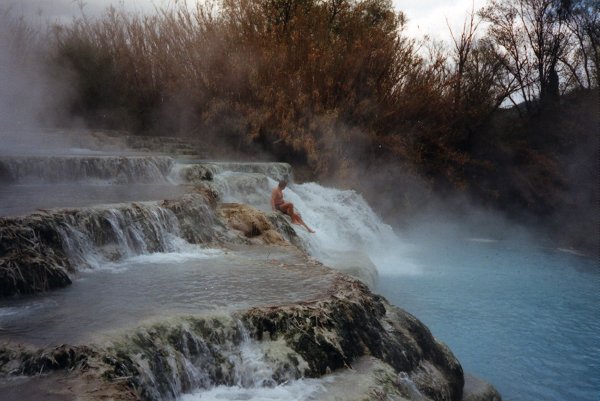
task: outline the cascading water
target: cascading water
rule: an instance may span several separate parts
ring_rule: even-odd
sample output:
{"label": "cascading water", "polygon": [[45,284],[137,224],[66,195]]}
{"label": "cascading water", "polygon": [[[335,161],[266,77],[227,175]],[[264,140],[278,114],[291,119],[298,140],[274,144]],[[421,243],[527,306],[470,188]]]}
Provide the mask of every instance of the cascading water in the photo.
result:
{"label": "cascading water", "polygon": [[[82,266],[97,268],[110,261],[132,257],[136,255],[158,252],[173,252],[182,251],[177,240],[182,237],[180,225],[174,212],[158,205],[139,205],[134,209],[124,207],[120,208],[95,209],[88,217],[74,214],[66,215],[62,224],[57,224],[57,230],[60,234],[65,250],[73,267]],[[204,208],[205,212],[209,214],[208,208]]]}
{"label": "cascading water", "polygon": [[[556,252],[512,252],[501,243],[456,238],[451,243],[430,242],[430,236],[402,240],[373,211],[359,194],[310,184],[292,184],[283,192],[317,234],[312,234],[297,226],[296,231],[313,257],[357,276],[374,286],[376,281],[375,265],[380,275],[377,290],[418,316],[424,318],[435,334],[452,346],[468,370],[498,384],[506,399],[545,399],[553,401],[591,401],[600,384],[589,372],[599,369],[600,352],[595,313],[589,306],[600,304],[596,290],[600,284],[597,272],[574,255],[557,257]],[[194,246],[216,236],[220,229],[208,207],[196,196],[184,202],[150,202],[47,212],[68,258],[74,267],[95,266],[94,272],[82,273],[77,286],[39,298],[0,303],[0,316],[5,333],[19,333],[27,342],[66,341],[78,343],[108,328],[121,329],[157,315],[194,313],[201,310],[241,308],[256,304],[275,304],[317,296],[327,289],[332,279],[325,270],[307,270],[303,259],[294,266],[286,255],[285,269],[272,265],[273,251],[247,250],[230,254]],[[22,168],[0,168],[1,181],[35,182],[32,176],[40,175],[43,182],[80,181],[77,188],[92,180],[116,185],[120,182],[202,182],[218,191],[221,201],[246,203],[270,212],[269,197],[278,180],[292,176],[288,164],[179,164],[168,158],[120,162],[103,159],[113,172],[107,177],[95,163],[102,158],[95,158],[85,167],[57,167],[53,173]],[[174,351],[166,356],[163,366],[180,373],[167,379],[165,388],[154,395],[156,399],[177,397],[183,391],[182,400],[241,399],[318,400],[326,387],[352,383],[356,376],[317,380],[274,381],[273,361],[265,356],[280,345],[252,341],[238,328],[243,338],[227,355],[232,374],[230,382],[218,383],[207,377],[192,356],[203,347],[200,341],[187,341],[180,358]],[[147,388],[157,388],[157,372],[147,366]],[[45,337],[29,336],[23,322],[31,322]],[[524,355],[527,360],[502,365],[501,360],[515,360],[515,354]],[[34,225],[35,215],[22,218],[26,226]],[[408,378],[400,383],[415,391],[414,384]],[[177,186],[169,184],[168,194],[177,194]],[[494,375],[495,365],[501,371],[511,375]],[[543,315],[566,323],[558,326]],[[476,352],[464,352],[480,341]],[[501,294],[514,293],[509,303]],[[540,327],[526,326],[525,321],[536,322]],[[170,278],[174,275],[183,279],[175,284]],[[475,254],[462,252],[477,247]],[[505,332],[502,327],[520,328]],[[467,346],[456,339],[465,337]],[[289,379],[301,378],[296,372]],[[569,361],[561,370],[561,361]],[[103,294],[94,299],[90,294]]]}
{"label": "cascading water", "polygon": [[38,156],[0,156],[0,216],[12,216],[26,214],[42,208],[90,206],[103,203],[117,203],[122,202],[160,200],[166,197],[183,195],[189,188],[176,184],[170,175],[175,165],[175,159],[165,156],[130,156],[84,155]]}
{"label": "cascading water", "polygon": [[[323,382],[313,379],[298,379],[298,369],[287,369],[283,366],[277,366],[274,360],[268,358],[268,354],[278,347],[283,347],[283,343],[275,344],[268,342],[261,344],[250,339],[246,329],[241,325],[242,340],[235,353],[230,354],[229,361],[233,366],[233,381],[229,385],[209,386],[200,391],[191,392],[180,397],[180,401],[194,401],[243,400],[249,401],[288,400],[306,401],[319,399],[315,395],[324,390]],[[279,377],[279,383],[274,380],[275,375]]]}
{"label": "cascading water", "polygon": [[[297,226],[296,231],[306,245],[307,250],[315,257],[326,264],[360,278],[372,287],[375,283],[377,271],[372,263],[376,261],[380,270],[387,267],[386,259],[399,261],[406,245],[401,241],[390,226],[384,223],[370,207],[361,195],[354,191],[327,188],[315,183],[291,184],[284,190],[284,198],[292,203],[308,225],[317,231],[310,235],[304,228]],[[270,211],[270,192],[278,184],[275,179],[264,174],[232,172],[225,171],[214,175],[213,179],[225,200],[232,202],[246,203],[264,211]],[[415,268],[409,265],[401,266],[395,265],[394,269],[411,270]]]}
{"label": "cascading water", "polygon": [[[393,302],[422,318],[441,340],[450,344],[467,370],[497,385],[506,400],[544,399],[550,401],[593,401],[600,390],[600,380],[593,372],[600,371],[600,343],[597,307],[600,303],[600,273],[592,260],[574,253],[545,248],[534,240],[508,235],[501,241],[479,236],[476,231],[461,235],[459,229],[444,233],[439,224],[431,224],[418,236],[398,237],[389,226],[383,223],[358,193],[323,187],[314,183],[289,185],[284,192],[285,199],[292,202],[310,227],[316,230],[316,234],[310,234],[300,227],[296,229],[313,255],[327,264],[335,266],[347,254],[355,263],[361,263],[356,251],[366,254],[377,267],[379,275],[377,289]],[[261,183],[258,194],[244,184],[228,188],[228,198],[239,201],[255,198],[255,206],[268,211],[270,191],[278,183],[270,178],[267,187]]]}
{"label": "cascading water", "polygon": [[[380,245],[385,246],[382,242],[387,242],[396,238],[392,228],[384,223],[369,206],[361,195],[351,190],[344,191],[321,186],[315,183],[289,185],[284,192],[285,199],[293,203],[309,226],[314,226],[317,230],[317,236],[302,235],[308,239],[316,237],[316,241],[310,241],[313,251],[318,254],[325,253],[329,250],[344,251],[357,248],[362,251],[366,251]],[[213,178],[214,184],[224,201],[246,203],[265,211],[270,211],[270,192],[277,184],[277,175],[269,175],[267,171],[263,173],[247,172],[234,172],[226,171],[216,172]],[[304,233],[303,229],[298,229],[299,233]]]}

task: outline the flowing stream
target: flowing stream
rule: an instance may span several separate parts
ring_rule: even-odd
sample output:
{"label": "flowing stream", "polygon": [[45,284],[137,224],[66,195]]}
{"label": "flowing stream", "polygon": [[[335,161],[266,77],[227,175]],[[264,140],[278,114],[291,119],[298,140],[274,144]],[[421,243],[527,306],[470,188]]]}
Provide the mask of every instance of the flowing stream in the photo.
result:
{"label": "flowing stream", "polygon": [[[359,194],[308,183],[291,185],[283,192],[317,234],[295,228],[308,251],[318,260],[360,277],[391,301],[424,321],[436,337],[450,345],[466,371],[494,383],[507,401],[597,401],[600,394],[600,290],[600,269],[591,259],[529,242],[438,233],[434,225],[416,235],[399,237],[389,225],[385,225]],[[43,295],[0,300],[0,339],[40,345],[102,341],[121,331],[166,316],[229,311],[259,305],[280,304],[315,298],[328,289],[333,275],[323,268],[306,269],[301,256],[259,247],[210,248],[185,242],[180,222],[169,209],[150,202],[130,210],[123,206],[93,206],[93,217],[84,224],[67,212],[61,225],[62,240],[78,272],[72,286]],[[76,158],[0,160],[0,215],[27,214],[38,208],[77,206],[173,198],[188,191],[184,177],[203,177],[220,195],[223,202],[243,202],[268,212],[270,192],[278,179],[291,173],[286,165],[233,163],[196,166],[192,160],[182,164],[168,157],[102,157],[96,155]],[[270,369],[258,344],[246,338],[236,358],[239,377],[236,387],[219,387],[183,395],[182,401],[213,400],[320,400],[330,390],[339,395],[364,379],[361,372],[369,370],[369,360],[358,361],[354,371],[338,372],[319,380],[296,380],[282,386],[269,385]],[[98,232],[99,221],[108,221],[109,238]],[[200,224],[213,224],[209,218]],[[145,216],[143,225],[137,216]]]}

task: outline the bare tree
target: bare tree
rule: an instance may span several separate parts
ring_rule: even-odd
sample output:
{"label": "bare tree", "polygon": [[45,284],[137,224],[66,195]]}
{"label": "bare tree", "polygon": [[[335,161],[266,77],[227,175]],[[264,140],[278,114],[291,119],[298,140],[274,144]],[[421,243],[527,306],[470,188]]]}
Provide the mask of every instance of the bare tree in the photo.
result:
{"label": "bare tree", "polygon": [[478,38],[477,31],[481,22],[476,13],[473,6],[472,11],[466,17],[460,34],[455,34],[449,26],[452,41],[451,56],[453,60],[449,82],[454,132],[459,138],[468,139],[475,129],[496,110],[514,89],[514,80],[506,79],[502,65],[502,60],[497,57],[493,45],[489,39]]}
{"label": "bare tree", "polygon": [[562,57],[561,61],[566,67],[571,75],[570,76],[575,85],[581,88],[589,89],[598,85],[598,73],[600,66],[600,0],[579,0],[577,1],[570,1],[568,8],[567,27],[570,34],[570,45],[569,52]]}
{"label": "bare tree", "polygon": [[456,68],[453,88],[454,96],[453,102],[456,109],[461,103],[463,79],[468,60],[469,60],[475,39],[475,34],[480,22],[475,20],[475,14],[473,9],[467,18],[465,19],[460,37],[454,34],[447,21],[446,20],[454,46],[453,50]]}
{"label": "bare tree", "polygon": [[564,2],[559,0],[491,0],[490,4],[481,11],[481,16],[490,23],[490,34],[498,46],[500,57],[505,67],[517,83],[517,93],[511,94],[511,98],[515,104],[519,96],[524,101],[528,112],[534,112],[537,98],[543,104],[557,99],[559,94],[559,63],[565,52],[568,42],[567,27],[564,9]]}

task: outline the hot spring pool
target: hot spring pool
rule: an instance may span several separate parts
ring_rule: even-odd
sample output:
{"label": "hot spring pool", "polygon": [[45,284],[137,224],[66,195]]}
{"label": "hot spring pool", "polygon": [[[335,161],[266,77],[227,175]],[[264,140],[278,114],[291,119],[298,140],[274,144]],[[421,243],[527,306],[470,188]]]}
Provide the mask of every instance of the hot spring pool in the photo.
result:
{"label": "hot spring pool", "polygon": [[594,260],[562,250],[537,247],[520,243],[473,238],[417,241],[400,254],[394,263],[392,257],[378,263],[383,265],[377,290],[391,301],[415,315],[427,325],[435,336],[447,344],[459,359],[465,371],[477,375],[494,384],[506,401],[596,401],[600,399],[600,279],[600,268]]}

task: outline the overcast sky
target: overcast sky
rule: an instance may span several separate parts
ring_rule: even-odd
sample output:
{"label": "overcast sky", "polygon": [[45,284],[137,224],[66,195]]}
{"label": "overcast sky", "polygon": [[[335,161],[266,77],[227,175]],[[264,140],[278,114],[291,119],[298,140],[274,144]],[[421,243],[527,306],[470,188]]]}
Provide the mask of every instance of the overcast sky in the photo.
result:
{"label": "overcast sky", "polygon": [[[471,11],[473,4],[476,10],[484,4],[485,0],[393,0],[395,7],[405,12],[409,20],[408,31],[411,35],[420,36],[427,34],[435,38],[448,38],[448,33],[446,18],[454,31],[459,31],[467,13]],[[73,15],[77,15],[79,11],[77,0],[0,0],[1,5],[10,5],[15,12],[45,21],[69,21]],[[84,0],[86,13],[90,15],[99,15],[109,4],[122,5],[128,10],[133,11],[152,11],[155,5],[165,5],[172,4],[175,0]]]}
{"label": "overcast sky", "polygon": [[421,36],[426,34],[438,39],[449,37],[448,23],[454,32],[460,32],[467,14],[471,13],[474,6],[475,12],[486,3],[486,0],[393,0],[395,7],[405,13],[409,19],[408,32],[414,36]]}

